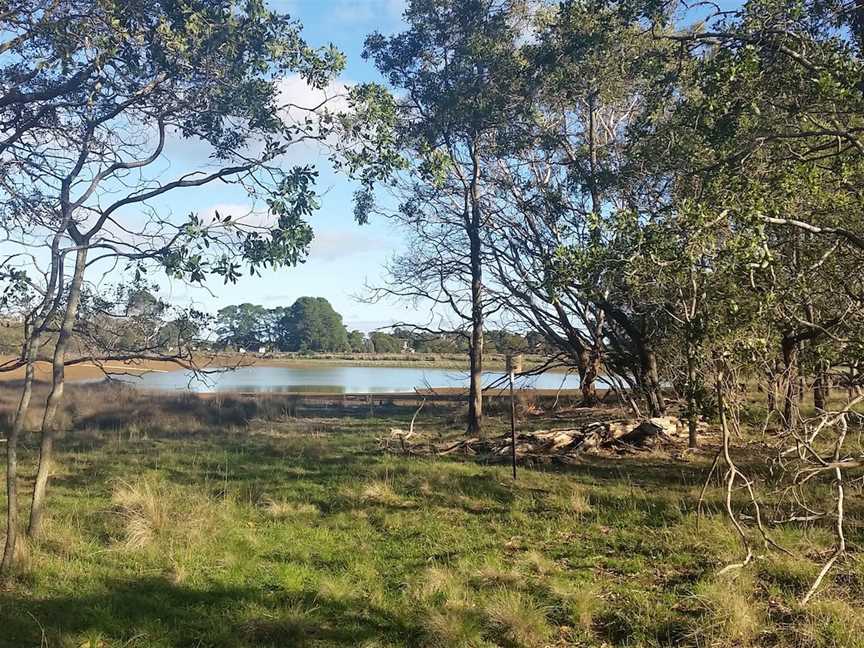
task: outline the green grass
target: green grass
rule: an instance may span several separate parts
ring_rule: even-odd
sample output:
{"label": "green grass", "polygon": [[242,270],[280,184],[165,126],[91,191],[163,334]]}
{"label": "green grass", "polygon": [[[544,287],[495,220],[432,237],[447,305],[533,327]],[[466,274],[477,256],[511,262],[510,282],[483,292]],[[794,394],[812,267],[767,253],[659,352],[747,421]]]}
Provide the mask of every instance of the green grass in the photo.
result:
{"label": "green grass", "polygon": [[[456,460],[385,456],[378,453],[375,437],[411,418],[410,410],[385,418],[258,419],[228,427],[183,425],[181,417],[168,426],[90,427],[83,421],[61,443],[44,539],[28,548],[11,585],[0,593],[0,646],[242,646],[461,646],[526,648],[548,646],[864,646],[864,568],[854,554],[836,570],[810,609],[796,603],[818,563],[782,558],[763,559],[740,573],[717,577],[716,570],[739,556],[738,540],[720,512],[720,492],[709,492],[709,514],[696,529],[695,502],[708,462],[701,454],[684,461],[653,459],[595,459],[565,471],[523,470],[514,484],[506,468]],[[831,534],[820,529],[794,528],[782,532],[783,543],[825,549]],[[422,416],[420,427],[457,430],[455,420]],[[853,549],[862,539],[856,526],[849,535]]]}

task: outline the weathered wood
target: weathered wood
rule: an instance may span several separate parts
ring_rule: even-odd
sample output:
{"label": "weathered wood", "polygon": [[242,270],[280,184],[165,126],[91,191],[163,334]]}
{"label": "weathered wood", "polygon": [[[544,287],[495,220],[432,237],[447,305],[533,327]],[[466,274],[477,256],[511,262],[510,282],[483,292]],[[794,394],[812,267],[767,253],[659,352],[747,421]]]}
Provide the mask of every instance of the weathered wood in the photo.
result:
{"label": "weathered wood", "polygon": [[491,461],[498,462],[506,461],[514,455],[521,459],[552,460],[566,463],[574,461],[582,453],[604,449],[613,451],[638,450],[653,448],[670,442],[673,438],[684,434],[685,426],[678,418],[668,416],[639,420],[597,421],[575,428],[550,429],[519,433],[514,437],[508,434],[487,438],[473,437],[436,445],[398,428],[393,428],[389,438],[381,442],[382,448],[390,451],[394,441],[398,441],[400,451],[407,454],[417,454],[485,456]]}

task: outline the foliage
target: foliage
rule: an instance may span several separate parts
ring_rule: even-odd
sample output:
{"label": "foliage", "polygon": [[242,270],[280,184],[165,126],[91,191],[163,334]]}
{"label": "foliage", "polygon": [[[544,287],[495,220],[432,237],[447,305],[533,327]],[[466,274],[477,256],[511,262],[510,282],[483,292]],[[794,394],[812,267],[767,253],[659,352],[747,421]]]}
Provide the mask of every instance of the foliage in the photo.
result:
{"label": "foliage", "polygon": [[324,298],[301,297],[290,307],[279,322],[280,334],[280,346],[283,350],[304,352],[313,351],[341,351],[349,349],[348,336],[341,317]]}
{"label": "foliage", "polygon": [[[257,350],[260,346],[283,351],[323,351],[327,352],[353,350],[341,317],[324,298],[300,297],[292,306],[268,309],[262,306],[248,303],[224,307],[218,312],[216,323],[217,345],[224,347],[229,346],[239,349]],[[358,351],[364,351],[362,333],[358,342],[356,330],[353,334],[353,341],[361,346]]]}
{"label": "foliage", "polygon": [[403,339],[395,335],[386,333],[379,331],[374,331],[369,335],[374,352],[379,353],[398,353],[404,351],[404,343]]}

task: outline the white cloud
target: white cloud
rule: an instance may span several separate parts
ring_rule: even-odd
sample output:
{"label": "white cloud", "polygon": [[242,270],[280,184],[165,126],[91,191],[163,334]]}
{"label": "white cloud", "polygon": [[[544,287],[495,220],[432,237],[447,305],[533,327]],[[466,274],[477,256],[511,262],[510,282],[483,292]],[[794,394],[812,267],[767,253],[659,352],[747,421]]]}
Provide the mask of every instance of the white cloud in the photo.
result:
{"label": "white cloud", "polygon": [[[384,239],[370,235],[359,226],[339,228],[317,229],[313,218],[312,223],[315,234],[310,248],[309,261],[332,261],[371,251],[386,249],[389,245]],[[221,217],[230,215],[233,221],[255,227],[268,227],[273,225],[276,219],[260,206],[238,203],[217,203],[199,213],[205,223],[210,222],[218,212]]]}
{"label": "white cloud", "polygon": [[388,247],[387,242],[382,239],[371,236],[360,230],[360,225],[353,228],[343,228],[316,232],[310,249],[309,260],[313,262],[317,260],[332,261],[371,251],[384,249]]}
{"label": "white cloud", "polygon": [[297,73],[280,80],[277,84],[278,88],[278,105],[282,107],[282,116],[286,123],[301,124],[311,111],[319,114],[344,112],[348,110],[347,93],[351,81],[338,79],[332,81],[324,88],[315,88],[311,86]]}

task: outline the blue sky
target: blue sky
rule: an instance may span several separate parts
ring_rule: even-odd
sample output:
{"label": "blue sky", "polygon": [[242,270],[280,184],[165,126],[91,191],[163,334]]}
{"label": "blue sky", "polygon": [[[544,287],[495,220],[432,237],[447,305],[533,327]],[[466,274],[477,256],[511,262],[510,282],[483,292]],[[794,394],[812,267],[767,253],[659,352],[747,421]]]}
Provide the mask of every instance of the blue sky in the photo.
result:
{"label": "blue sky", "polygon": [[[354,224],[352,200],[354,187],[344,176],[334,173],[326,159],[310,147],[291,154],[291,162],[314,164],[319,170],[318,190],[321,196],[321,209],[309,219],[316,236],[307,261],[298,267],[263,273],[263,277],[244,277],[236,285],[209,284],[209,290],[193,289],[178,283],[163,282],[163,297],[179,305],[193,305],[211,312],[225,305],[246,302],[258,303],[270,307],[291,304],[298,297],[308,295],[326,297],[343,316],[347,326],[367,331],[401,320],[419,321],[415,308],[407,305],[361,303],[354,297],[364,294],[366,285],[380,283],[382,266],[401,244],[401,239],[389,223],[378,221],[362,227]],[[290,14],[302,22],[304,37],[311,46],[335,45],[347,55],[347,67],[338,81],[348,83],[379,79],[372,64],[361,59],[364,37],[373,31],[392,32],[400,29],[404,0],[271,0],[270,5],[276,10]],[[178,217],[190,212],[206,214],[217,208],[222,213],[243,214],[249,209],[248,199],[239,191],[226,186],[172,193],[169,209]],[[167,163],[192,165],[207,153],[193,142],[179,142],[166,151]],[[298,86],[289,83],[289,92]]]}

